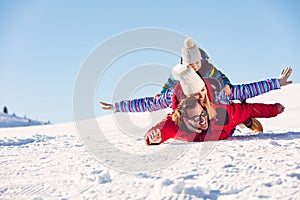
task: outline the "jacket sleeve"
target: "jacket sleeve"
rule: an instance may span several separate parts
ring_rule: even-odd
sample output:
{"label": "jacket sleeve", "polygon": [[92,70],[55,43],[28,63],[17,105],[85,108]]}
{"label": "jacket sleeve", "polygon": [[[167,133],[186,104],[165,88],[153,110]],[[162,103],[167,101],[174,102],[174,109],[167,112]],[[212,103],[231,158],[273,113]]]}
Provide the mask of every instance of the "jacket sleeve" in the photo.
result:
{"label": "jacket sleeve", "polygon": [[163,93],[159,94],[154,97],[147,97],[138,99],[128,100],[124,100],[120,102],[115,103],[114,106],[114,111],[117,112],[151,112],[163,109],[170,107],[172,103],[172,99],[173,89],[168,89]]}
{"label": "jacket sleeve", "polygon": [[189,142],[198,141],[199,137],[200,136],[196,133],[188,133],[180,131],[179,129],[172,120],[172,118],[170,114],[166,119],[163,120],[155,126],[150,129],[147,133],[148,133],[153,130],[158,129],[160,130],[162,139],[160,143],[160,144],[172,138],[177,140]]}
{"label": "jacket sleeve", "polygon": [[248,119],[251,118],[267,118],[274,117],[278,115],[278,110],[276,104],[267,104],[255,103],[251,104],[247,103],[245,104],[241,104],[235,103],[237,104],[232,104],[228,105],[229,120],[233,122],[234,126],[235,126],[244,122]]}
{"label": "jacket sleeve", "polygon": [[199,73],[204,77],[212,77],[217,79],[221,83],[223,87],[226,85],[231,85],[230,81],[225,74],[224,74],[213,65],[207,61],[207,62],[202,63],[202,65],[200,69],[199,68]]}
{"label": "jacket sleeve", "polygon": [[268,92],[272,90],[280,89],[280,83],[278,79],[269,79],[258,82],[254,82],[249,84],[236,85],[232,85],[231,90],[232,92],[230,96],[229,95],[229,100],[240,100],[242,101],[262,94]]}
{"label": "jacket sleeve", "polygon": [[160,93],[164,93],[166,90],[170,88],[170,89],[174,87],[174,86],[178,81],[175,79],[174,78],[171,74],[170,76],[163,86],[163,87]]}
{"label": "jacket sleeve", "polygon": [[171,138],[174,138],[178,129],[172,120],[168,117],[165,119],[164,119],[155,126],[153,127],[148,131],[147,131],[146,135],[151,131],[157,129],[159,129],[161,133],[161,137],[162,139],[160,143],[160,144],[165,142],[166,141]]}

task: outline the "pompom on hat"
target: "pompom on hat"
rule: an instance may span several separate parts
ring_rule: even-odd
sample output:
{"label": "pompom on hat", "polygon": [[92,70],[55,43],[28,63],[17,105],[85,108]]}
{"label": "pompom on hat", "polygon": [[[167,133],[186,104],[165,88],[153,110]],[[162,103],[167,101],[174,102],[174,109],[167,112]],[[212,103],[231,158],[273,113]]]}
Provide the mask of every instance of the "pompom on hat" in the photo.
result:
{"label": "pompom on hat", "polygon": [[202,89],[205,85],[204,81],[201,78],[194,70],[185,66],[181,64],[178,64],[173,68],[172,73],[173,77],[177,80],[180,81],[180,84],[185,95],[188,96],[194,94],[198,91]]}
{"label": "pompom on hat", "polygon": [[201,56],[200,52],[198,48],[195,44],[193,40],[190,38],[188,38],[184,40],[184,47],[182,49],[182,56],[183,64],[184,66],[188,66],[188,65],[196,62],[201,60]]}

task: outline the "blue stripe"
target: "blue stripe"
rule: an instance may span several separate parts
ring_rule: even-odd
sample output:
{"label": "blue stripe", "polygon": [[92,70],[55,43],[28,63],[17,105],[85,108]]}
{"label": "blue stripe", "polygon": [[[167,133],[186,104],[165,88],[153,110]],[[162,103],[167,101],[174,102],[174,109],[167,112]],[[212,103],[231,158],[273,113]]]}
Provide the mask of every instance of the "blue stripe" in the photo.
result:
{"label": "blue stripe", "polygon": [[269,91],[269,87],[267,83],[268,82],[263,82],[264,88],[265,89],[264,92],[268,92]]}
{"label": "blue stripe", "polygon": [[123,104],[123,109],[126,113],[127,112],[129,111],[128,106],[128,102],[124,101]]}
{"label": "blue stripe", "polygon": [[119,105],[118,103],[115,103],[114,108],[115,108],[115,112],[120,112]]}
{"label": "blue stripe", "polygon": [[253,94],[251,95],[256,96],[256,94],[260,93],[259,92],[259,87],[261,87],[257,84],[259,83],[254,83],[253,86]]}
{"label": "blue stripe", "polygon": [[209,72],[207,72],[204,77],[209,77]]}
{"label": "blue stripe", "polygon": [[143,105],[142,107],[143,101],[143,99],[139,99],[138,102],[138,106],[140,111],[143,112],[144,112]]}
{"label": "blue stripe", "polygon": [[146,110],[150,110],[149,107],[149,102],[147,98],[145,100],[145,106]]}
{"label": "blue stripe", "polygon": [[220,77],[224,78],[223,77],[223,73],[222,75],[219,71],[214,77],[218,79]]}
{"label": "blue stripe", "polygon": [[270,86],[271,84],[272,89],[275,89],[276,88],[275,84],[277,83],[273,83],[275,82],[271,80],[273,79],[269,80],[268,79]]}
{"label": "blue stripe", "polygon": [[245,86],[243,83],[240,88],[240,100],[246,99],[245,98]]}
{"label": "blue stripe", "polygon": [[254,96],[254,92],[253,85],[252,84],[248,86],[251,86],[249,87],[251,95],[252,96]]}
{"label": "blue stripe", "polygon": [[237,88],[238,87],[234,87],[234,91],[235,97],[237,97],[238,99]]}
{"label": "blue stripe", "polygon": [[246,99],[250,98],[251,96],[250,97],[250,92],[251,92],[249,87],[247,87],[246,94]]}
{"label": "blue stripe", "polygon": [[274,80],[276,83],[277,87],[275,88],[279,89],[281,87],[280,84],[279,79],[274,79]]}

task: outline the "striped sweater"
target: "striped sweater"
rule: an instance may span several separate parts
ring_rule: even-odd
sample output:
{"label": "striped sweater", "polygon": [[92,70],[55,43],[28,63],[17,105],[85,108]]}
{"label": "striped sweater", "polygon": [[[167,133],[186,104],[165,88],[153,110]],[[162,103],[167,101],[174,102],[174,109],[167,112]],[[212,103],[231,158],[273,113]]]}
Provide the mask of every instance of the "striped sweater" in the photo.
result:
{"label": "striped sweater", "polygon": [[[235,85],[231,85],[231,95],[226,97],[225,96],[223,91],[213,91],[215,96],[215,104],[219,103],[226,104],[231,100],[238,100],[242,101],[262,94],[276,89],[280,89],[280,84],[278,79],[269,79],[261,81],[251,83],[249,84]],[[120,102],[114,104],[114,112],[152,112],[158,110],[167,108],[172,106],[172,100],[173,88],[167,88],[166,91],[153,97],[147,97],[138,99],[128,100],[124,100]]]}

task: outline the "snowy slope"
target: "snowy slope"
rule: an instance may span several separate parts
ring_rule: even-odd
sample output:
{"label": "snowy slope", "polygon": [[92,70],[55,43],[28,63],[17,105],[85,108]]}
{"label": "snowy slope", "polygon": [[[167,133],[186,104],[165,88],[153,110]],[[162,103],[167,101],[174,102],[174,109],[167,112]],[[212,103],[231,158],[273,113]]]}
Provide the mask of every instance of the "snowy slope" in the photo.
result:
{"label": "snowy slope", "polygon": [[24,117],[19,117],[14,114],[12,115],[7,114],[3,113],[0,112],[0,128],[7,127],[16,127],[27,126],[31,126],[42,125],[47,124],[47,123],[36,120],[34,120]]}
{"label": "snowy slope", "polygon": [[[236,136],[224,141],[200,143],[186,143],[175,141],[170,141],[163,145],[147,147],[143,143],[144,129],[159,121],[161,114],[157,114],[156,119],[149,119],[149,113],[132,114],[128,117],[137,125],[124,134],[124,129],[117,123],[115,119],[127,121],[128,114],[108,115],[96,119],[101,131],[92,127],[94,120],[77,123],[15,128],[0,128],[0,199],[300,199],[300,107],[299,98],[300,84],[295,84],[251,100],[259,102],[281,102],[286,108],[285,113],[275,118],[262,120],[266,131],[257,135],[244,135],[236,130]],[[77,132],[79,126],[85,126],[84,132]],[[122,157],[121,152],[127,152],[129,156]],[[170,162],[162,162],[165,166],[160,166],[157,160]],[[82,145],[88,141],[95,146]],[[103,159],[99,159],[97,149]],[[136,174],[129,169],[137,169]]]}

